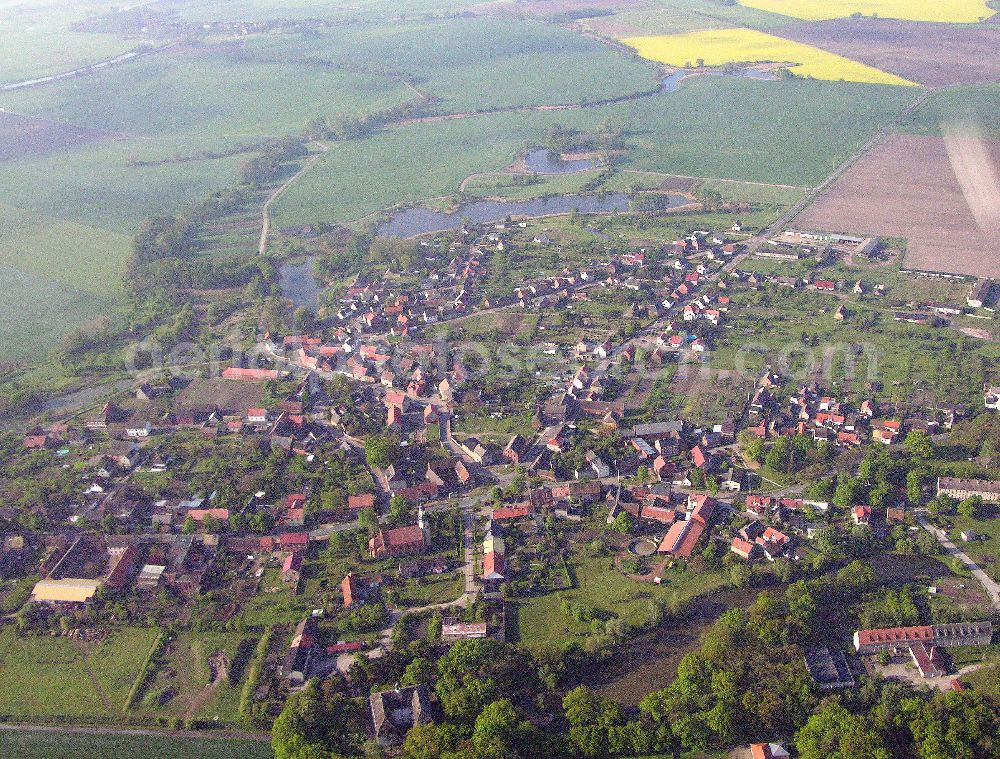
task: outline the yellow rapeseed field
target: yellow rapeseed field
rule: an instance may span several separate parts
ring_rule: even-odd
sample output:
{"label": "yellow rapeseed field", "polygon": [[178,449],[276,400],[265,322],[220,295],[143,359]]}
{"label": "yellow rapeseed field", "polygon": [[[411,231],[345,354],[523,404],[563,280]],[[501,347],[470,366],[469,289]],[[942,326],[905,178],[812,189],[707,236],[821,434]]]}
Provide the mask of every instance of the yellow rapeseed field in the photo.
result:
{"label": "yellow rapeseed field", "polygon": [[848,17],[855,13],[870,16],[918,21],[961,23],[972,23],[991,16],[996,12],[988,6],[984,0],[739,0],[741,5],[802,19],[819,20]]}
{"label": "yellow rapeseed field", "polygon": [[903,78],[817,48],[749,29],[727,29],[702,31],[676,35],[631,37],[622,40],[645,58],[672,66],[683,67],[694,65],[701,59],[707,67],[735,63],[779,62],[799,64],[788,67],[797,76],[826,80],[899,85],[914,85]]}

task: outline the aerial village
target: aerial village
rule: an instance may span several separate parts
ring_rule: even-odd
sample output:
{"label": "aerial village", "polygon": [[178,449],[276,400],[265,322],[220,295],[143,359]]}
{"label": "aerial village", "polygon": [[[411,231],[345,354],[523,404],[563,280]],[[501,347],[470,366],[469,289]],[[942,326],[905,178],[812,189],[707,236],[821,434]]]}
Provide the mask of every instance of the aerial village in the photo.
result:
{"label": "aerial village", "polygon": [[[397,752],[411,728],[443,719],[433,682],[405,662],[416,639],[437,653],[464,640],[523,646],[540,656],[607,653],[668,615],[684,626],[686,603],[723,588],[789,588],[833,569],[862,575],[856,600],[864,627],[841,614],[826,635],[804,636],[800,658],[815,694],[857,687],[861,677],[878,673],[944,690],[965,688],[959,672],[970,651],[991,651],[999,562],[939,579],[924,564],[899,587],[886,591],[870,574],[882,555],[956,555],[951,539],[996,554],[1000,481],[984,476],[998,461],[937,465],[938,444],[969,419],[996,433],[1000,387],[987,383],[972,403],[893,400],[878,382],[830,380],[766,361],[732,381],[712,371],[712,354],[740,341],[731,329],[766,292],[772,300],[791,290],[821,302],[832,326],[855,318],[856,302],[892,298],[882,283],[755,273],[749,261],[874,255],[881,241],[787,233],[753,252],[739,223],[606,257],[583,252],[574,265],[498,287],[498,263],[561,247],[536,225],[507,221],[418,242],[429,269],[416,279],[390,270],[358,273],[322,311],[279,333],[261,319],[254,349],[223,362],[214,373],[152,372],[78,418],[33,428],[10,450],[8,472],[45,472],[45,488],[7,499],[0,575],[21,632],[98,640],[119,624],[262,631],[236,718],[246,724],[269,725],[291,694],[331,678],[368,704],[364,732],[384,750]],[[916,303],[890,313],[907,328],[948,329],[949,317],[992,306],[993,283],[973,282],[966,303]],[[611,582],[623,599],[638,593],[660,611],[648,615],[603,608],[590,582]],[[169,692],[169,640],[155,649],[135,695]],[[919,585],[919,613],[887,611],[883,592],[908,599]],[[784,756],[780,735],[767,735],[753,756]],[[708,399],[698,407],[670,401],[700,393]],[[989,540],[967,525],[977,520],[993,531]],[[150,707],[153,716],[194,713]]]}

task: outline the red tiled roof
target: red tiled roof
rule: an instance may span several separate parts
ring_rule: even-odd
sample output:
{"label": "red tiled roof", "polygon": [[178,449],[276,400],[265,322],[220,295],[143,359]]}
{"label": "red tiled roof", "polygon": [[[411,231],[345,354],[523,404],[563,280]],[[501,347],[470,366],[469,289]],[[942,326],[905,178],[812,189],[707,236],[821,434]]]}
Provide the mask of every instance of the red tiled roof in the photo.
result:
{"label": "red tiled roof", "polygon": [[275,370],[255,369],[250,369],[234,367],[224,369],[221,376],[225,379],[229,379],[249,381],[263,381],[279,378],[279,372]]}
{"label": "red tiled roof", "polygon": [[364,493],[366,494],[352,495],[348,497],[348,507],[352,510],[357,510],[374,507],[375,501],[374,495],[370,493]]}
{"label": "red tiled roof", "polygon": [[934,635],[932,626],[919,626],[862,630],[857,632],[858,640],[861,646],[884,644],[906,644],[912,642],[933,641]]}
{"label": "red tiled roof", "polygon": [[658,548],[658,552],[663,553],[674,553],[679,546],[684,536],[691,526],[691,522],[687,521],[678,521],[671,526]]}
{"label": "red tiled roof", "polygon": [[297,571],[301,570],[303,559],[302,554],[298,552],[293,552],[288,555],[285,560],[282,567],[282,574],[286,573],[290,571]]}
{"label": "red tiled roof", "polygon": [[220,520],[228,520],[230,514],[228,509],[222,508],[211,508],[207,509],[191,509],[187,512],[187,516],[189,516],[196,521],[201,521],[207,517],[211,517]]}
{"label": "red tiled roof", "polygon": [[733,537],[731,544],[731,548],[736,551],[749,557],[754,548],[754,544],[738,537]]}
{"label": "red tiled roof", "polygon": [[504,554],[492,551],[484,555],[483,564],[483,573],[484,577],[488,577],[494,573],[503,576],[505,572],[505,559]]}
{"label": "red tiled roof", "polygon": [[286,496],[284,500],[284,504],[287,509],[301,508],[307,499],[306,495],[302,493],[294,493]]}
{"label": "red tiled roof", "polygon": [[692,521],[690,528],[684,536],[680,544],[673,555],[683,558],[689,558],[693,553],[696,546],[705,530],[705,525],[698,521]]}
{"label": "red tiled roof", "polygon": [[530,506],[514,506],[492,510],[492,519],[499,521],[510,519],[521,519],[530,515]]}
{"label": "red tiled roof", "polygon": [[709,496],[702,494],[695,494],[690,497],[691,501],[696,504],[692,514],[692,519],[703,524],[707,524],[711,517],[714,510],[714,500]]}
{"label": "red tiled roof", "polygon": [[422,529],[417,525],[408,526],[391,529],[382,533],[384,545],[396,547],[414,545],[418,543],[423,544],[424,538]]}

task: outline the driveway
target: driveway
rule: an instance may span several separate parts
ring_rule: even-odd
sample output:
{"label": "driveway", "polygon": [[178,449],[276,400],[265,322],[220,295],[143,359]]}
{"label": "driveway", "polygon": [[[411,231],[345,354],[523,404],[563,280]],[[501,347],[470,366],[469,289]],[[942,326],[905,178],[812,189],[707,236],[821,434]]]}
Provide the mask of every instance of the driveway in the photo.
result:
{"label": "driveway", "polygon": [[996,582],[966,554],[959,549],[947,536],[946,532],[935,527],[925,520],[923,515],[917,513],[917,518],[920,525],[937,539],[944,549],[946,554],[957,557],[981,584],[987,593],[995,610],[1000,611],[1000,585]]}

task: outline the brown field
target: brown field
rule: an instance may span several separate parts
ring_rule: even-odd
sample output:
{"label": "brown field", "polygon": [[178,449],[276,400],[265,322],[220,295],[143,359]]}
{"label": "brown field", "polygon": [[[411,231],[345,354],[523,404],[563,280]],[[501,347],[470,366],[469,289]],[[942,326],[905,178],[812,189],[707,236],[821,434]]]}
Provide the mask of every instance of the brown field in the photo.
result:
{"label": "brown field", "polygon": [[185,389],[180,392],[176,400],[177,407],[183,409],[216,409],[229,413],[244,413],[248,408],[260,406],[264,393],[263,385],[255,383],[235,381],[218,378],[194,379]]}
{"label": "brown field", "polygon": [[0,111],[0,161],[41,155],[104,138],[107,134],[99,131],[11,113]]}
{"label": "brown field", "polygon": [[[1000,241],[1000,230],[980,231],[950,162],[943,138],[897,134],[892,136],[849,169],[839,181],[795,220],[795,226],[814,230],[907,238],[908,248],[903,263],[903,268],[977,276],[1000,277],[1000,259],[996,254]],[[987,142],[986,147],[995,166],[1000,166],[1000,142]]]}
{"label": "brown field", "polygon": [[855,19],[845,18],[826,21],[797,23],[769,30],[773,34],[823,49],[928,86],[987,83],[1000,81],[1000,27],[994,25],[977,27],[871,18]]}

